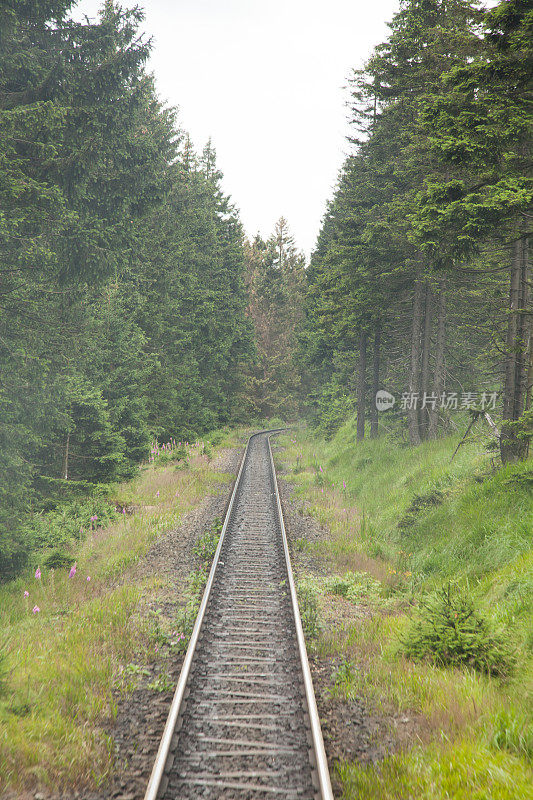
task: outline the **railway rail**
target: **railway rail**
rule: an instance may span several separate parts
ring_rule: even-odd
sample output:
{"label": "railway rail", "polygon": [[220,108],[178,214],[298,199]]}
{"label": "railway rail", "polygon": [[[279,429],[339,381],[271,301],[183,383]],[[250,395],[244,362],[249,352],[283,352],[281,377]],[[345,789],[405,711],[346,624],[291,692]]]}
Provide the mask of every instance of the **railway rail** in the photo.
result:
{"label": "railway rail", "polygon": [[331,786],[297,601],[270,442],[273,431],[255,434],[249,439],[226,514],[222,531],[144,800],[190,800],[198,798],[253,800],[281,797],[290,800],[333,800]]}

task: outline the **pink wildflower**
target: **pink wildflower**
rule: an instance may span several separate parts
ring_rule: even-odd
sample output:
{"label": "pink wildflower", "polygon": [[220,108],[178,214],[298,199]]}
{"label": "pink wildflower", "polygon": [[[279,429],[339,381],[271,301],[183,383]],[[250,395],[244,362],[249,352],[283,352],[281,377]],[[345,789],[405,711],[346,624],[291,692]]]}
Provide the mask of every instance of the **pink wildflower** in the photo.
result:
{"label": "pink wildflower", "polygon": [[73,578],[75,576],[77,567],[77,563],[75,562],[72,566],[69,573],[69,578]]}
{"label": "pink wildflower", "polygon": [[90,582],[91,578],[90,576],[87,576],[87,582]]}
{"label": "pink wildflower", "polygon": [[38,613],[40,612],[40,608],[36,605],[35,605],[32,610],[34,614]]}
{"label": "pink wildflower", "polygon": [[37,567],[35,574],[35,578],[39,580],[40,578],[41,580],[41,572],[40,567]]}
{"label": "pink wildflower", "polygon": [[25,598],[29,597],[29,593],[26,589],[24,592],[24,597],[27,597]]}
{"label": "pink wildflower", "polygon": [[159,489],[156,493],[156,497],[159,498],[160,494]]}
{"label": "pink wildflower", "polygon": [[343,488],[346,489],[346,483],[344,479],[343,482]]}

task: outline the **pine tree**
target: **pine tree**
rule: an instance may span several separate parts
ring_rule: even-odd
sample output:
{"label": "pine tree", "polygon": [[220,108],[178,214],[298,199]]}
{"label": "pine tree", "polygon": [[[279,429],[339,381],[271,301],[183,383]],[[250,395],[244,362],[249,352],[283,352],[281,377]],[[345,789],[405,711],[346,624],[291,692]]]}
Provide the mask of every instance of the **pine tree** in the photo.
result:
{"label": "pine tree", "polygon": [[253,324],[256,349],[256,360],[248,376],[246,391],[246,402],[249,413],[267,417],[278,415],[291,420],[298,414],[300,399],[300,377],[295,357],[297,346],[297,336],[301,321],[305,280],[305,259],[297,249],[286,220],[282,216],[277,223],[273,235],[265,242],[259,237],[247,245],[247,260],[246,283],[248,298],[248,315]]}

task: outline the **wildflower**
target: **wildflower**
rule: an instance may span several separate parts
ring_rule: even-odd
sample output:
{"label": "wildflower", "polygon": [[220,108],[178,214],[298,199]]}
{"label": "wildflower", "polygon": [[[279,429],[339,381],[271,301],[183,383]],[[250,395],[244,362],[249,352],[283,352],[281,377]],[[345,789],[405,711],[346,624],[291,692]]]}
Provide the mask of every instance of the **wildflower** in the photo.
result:
{"label": "wildflower", "polygon": [[90,517],[90,521],[93,522],[98,520],[98,516],[96,514]]}
{"label": "wildflower", "polygon": [[124,506],[122,510],[123,515],[127,514],[126,513],[126,509]]}
{"label": "wildflower", "polygon": [[344,479],[343,482],[343,489],[346,489],[346,483]]}
{"label": "wildflower", "polygon": [[156,497],[159,498],[160,494],[159,489],[156,493]]}
{"label": "wildflower", "polygon": [[76,573],[77,563],[75,562],[72,566],[69,573],[69,578],[73,578],[74,577]]}
{"label": "wildflower", "polygon": [[40,567],[37,567],[35,574],[35,578],[39,580],[40,578],[41,580],[41,572]]}
{"label": "wildflower", "polygon": [[87,576],[87,582],[90,582],[91,578],[90,576]]}
{"label": "wildflower", "polygon": [[40,612],[40,608],[36,605],[35,605],[32,610],[34,614],[38,613]]}
{"label": "wildflower", "polygon": [[29,593],[26,589],[24,592],[24,596],[25,598],[29,597]]}

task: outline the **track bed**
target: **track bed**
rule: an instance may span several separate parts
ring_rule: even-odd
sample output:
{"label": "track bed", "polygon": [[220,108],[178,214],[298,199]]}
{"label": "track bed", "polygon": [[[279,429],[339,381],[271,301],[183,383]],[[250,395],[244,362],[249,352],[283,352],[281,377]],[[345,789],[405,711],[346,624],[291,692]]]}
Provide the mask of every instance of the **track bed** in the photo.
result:
{"label": "track bed", "polygon": [[250,439],[230,506],[204,599],[205,609],[200,610],[197,635],[191,639],[190,666],[175,715],[167,751],[159,754],[165,760],[155,793],[145,795],[163,800],[186,800],[194,798],[231,798],[237,800],[272,797],[313,799],[331,797],[322,742],[313,695],[297,609],[268,435],[259,433]]}

